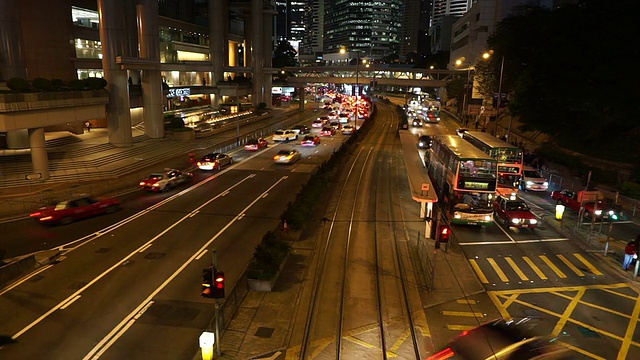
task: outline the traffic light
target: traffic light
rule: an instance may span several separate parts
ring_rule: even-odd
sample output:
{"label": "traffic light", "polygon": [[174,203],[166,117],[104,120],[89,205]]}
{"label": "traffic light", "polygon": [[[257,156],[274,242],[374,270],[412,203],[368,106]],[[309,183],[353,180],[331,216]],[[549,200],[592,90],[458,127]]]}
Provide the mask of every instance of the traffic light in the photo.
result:
{"label": "traffic light", "polygon": [[201,295],[206,298],[212,298],[214,297],[212,285],[213,285],[213,275],[214,271],[213,267],[209,267],[211,268],[207,268],[203,269],[202,274],[203,278],[202,283],[202,290]]}
{"label": "traffic light", "polygon": [[211,297],[218,299],[224,299],[225,295],[225,277],[224,272],[220,271],[215,271],[214,281],[213,292],[213,296]]}
{"label": "traffic light", "polygon": [[451,232],[451,230],[449,226],[447,225],[440,225],[439,228],[439,237],[438,241],[443,243],[447,243],[449,239]]}

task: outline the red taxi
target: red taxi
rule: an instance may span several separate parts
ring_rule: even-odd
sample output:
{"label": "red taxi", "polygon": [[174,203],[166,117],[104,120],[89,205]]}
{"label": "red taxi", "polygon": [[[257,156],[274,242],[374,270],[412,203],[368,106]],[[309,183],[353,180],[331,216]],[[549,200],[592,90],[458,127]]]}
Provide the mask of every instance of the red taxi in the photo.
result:
{"label": "red taxi", "polygon": [[318,145],[319,145],[320,141],[321,141],[319,136],[318,136],[309,135],[304,137],[301,143],[301,146],[306,147],[314,147]]}
{"label": "red taxi", "polygon": [[53,206],[43,207],[30,214],[30,217],[37,220],[42,224],[57,225],[65,225],[77,220],[103,214],[115,212],[120,209],[120,201],[117,199],[107,199],[99,200],[89,196],[85,196],[63,201],[62,201]]}
{"label": "red taxi", "polygon": [[252,151],[256,151],[267,147],[268,145],[268,141],[263,138],[256,138],[248,140],[244,147],[246,149],[244,150]]}
{"label": "red taxi", "polygon": [[507,228],[512,227],[533,229],[537,227],[538,223],[538,219],[531,211],[528,205],[521,199],[516,196],[497,196],[494,205],[494,216]]}

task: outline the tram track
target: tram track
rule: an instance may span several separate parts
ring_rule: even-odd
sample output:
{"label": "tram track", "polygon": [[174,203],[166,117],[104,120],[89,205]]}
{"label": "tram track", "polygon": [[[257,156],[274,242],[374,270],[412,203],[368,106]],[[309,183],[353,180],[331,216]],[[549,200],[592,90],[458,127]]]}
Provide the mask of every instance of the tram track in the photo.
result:
{"label": "tram track", "polygon": [[365,359],[420,358],[419,338],[411,304],[407,281],[407,261],[402,258],[407,253],[400,248],[401,240],[397,234],[403,237],[406,232],[400,227],[401,217],[394,209],[397,194],[394,190],[398,162],[396,130],[399,123],[397,115],[390,107],[386,106],[384,120],[373,124],[367,139],[362,141],[341,180],[342,187],[336,197],[336,204],[330,204],[330,225],[317,248],[318,252],[305,326],[298,359],[342,359],[361,358]]}

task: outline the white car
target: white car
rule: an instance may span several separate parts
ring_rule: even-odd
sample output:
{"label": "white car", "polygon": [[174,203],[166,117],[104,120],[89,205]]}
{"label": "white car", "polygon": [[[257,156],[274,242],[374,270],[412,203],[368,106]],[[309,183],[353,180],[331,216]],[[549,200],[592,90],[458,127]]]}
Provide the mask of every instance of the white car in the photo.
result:
{"label": "white car", "polygon": [[522,190],[527,191],[548,191],[548,180],[541,176],[537,169],[528,166],[524,166],[520,186]]}
{"label": "white car", "polygon": [[345,135],[350,135],[354,133],[355,131],[355,126],[348,124],[347,124],[342,127],[342,134]]}
{"label": "white car", "polygon": [[293,130],[287,129],[289,130],[278,130],[274,133],[273,138],[274,141],[279,142],[284,142],[292,140],[297,140],[298,136],[297,132]]}

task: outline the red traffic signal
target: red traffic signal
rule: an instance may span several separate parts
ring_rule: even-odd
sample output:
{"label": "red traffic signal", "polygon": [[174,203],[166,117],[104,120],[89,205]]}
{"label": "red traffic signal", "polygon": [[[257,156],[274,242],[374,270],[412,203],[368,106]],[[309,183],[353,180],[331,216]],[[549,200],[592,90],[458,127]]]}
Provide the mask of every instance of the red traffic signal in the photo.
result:
{"label": "red traffic signal", "polygon": [[445,243],[449,241],[449,238],[451,234],[451,230],[449,226],[447,225],[440,225],[439,228],[439,236],[438,241],[441,242]]}
{"label": "red traffic signal", "polygon": [[215,271],[214,281],[213,292],[213,296],[211,297],[218,299],[224,299],[225,295],[225,277],[224,272],[220,271]]}

